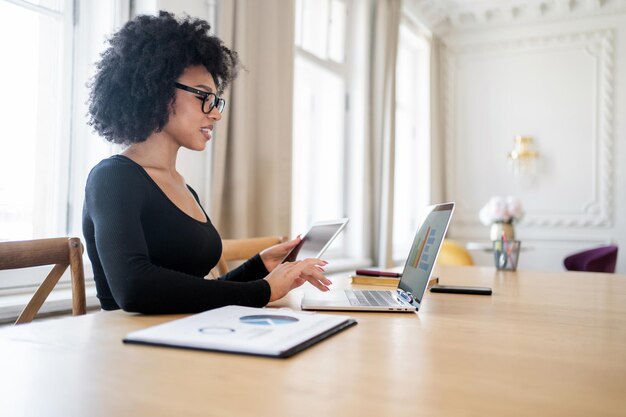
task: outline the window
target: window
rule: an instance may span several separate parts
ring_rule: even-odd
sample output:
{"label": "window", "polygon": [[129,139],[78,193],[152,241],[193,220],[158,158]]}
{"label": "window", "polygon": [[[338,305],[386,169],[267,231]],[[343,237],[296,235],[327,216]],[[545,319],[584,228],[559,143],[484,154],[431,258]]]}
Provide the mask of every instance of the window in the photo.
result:
{"label": "window", "polygon": [[[0,43],[6,64],[0,67],[3,95],[0,106],[2,116],[0,150],[0,240],[15,240],[70,235],[81,236],[81,214],[85,180],[90,168],[99,160],[112,154],[115,149],[93,133],[86,121],[88,91],[85,86],[104,46],[105,35],[128,18],[128,2],[124,0],[109,2],[93,2],[86,0],[32,0],[0,0]],[[45,273],[36,270],[2,271],[1,289],[32,285],[40,282]]]}
{"label": "window", "polygon": [[430,173],[431,169],[430,158],[430,81],[429,77],[430,59],[430,47],[428,41],[414,31],[409,23],[402,23],[400,29],[396,73],[396,127],[393,226],[393,258],[397,261],[404,261],[411,245],[418,226],[420,211],[430,203]]}
{"label": "window", "polygon": [[68,153],[69,118],[64,118],[70,111],[69,95],[71,79],[72,38],[71,34],[73,6],[71,1],[51,1],[29,2],[25,1],[15,2],[0,1],[0,48],[3,54],[3,64],[0,68],[3,96],[0,102],[0,113],[3,117],[0,150],[0,240],[12,240],[54,235],[63,227],[65,211],[63,201],[67,200],[67,168],[65,162]]}
{"label": "window", "polygon": [[363,134],[358,138],[355,134],[363,131],[355,125],[363,125],[364,103],[362,94],[351,94],[357,84],[364,83],[364,65],[359,67],[355,65],[357,53],[365,48],[366,36],[355,36],[355,30],[367,30],[363,24],[358,29],[355,20],[366,13],[364,2],[352,2],[348,0],[297,0],[295,34],[296,49],[294,87],[292,230],[294,234],[303,232],[315,221],[350,216],[350,223],[326,254],[327,258],[341,259],[362,262],[358,260],[364,257],[363,231],[360,223],[363,217],[364,205],[359,203],[363,197],[362,187],[353,187],[354,183],[363,183]]}
{"label": "window", "polygon": [[0,103],[0,113],[7,117],[3,125],[0,162],[0,240],[11,240],[68,235],[81,235],[80,215],[82,207],[84,183],[89,170],[99,160],[112,154],[116,150],[94,134],[86,122],[88,90],[85,86],[103,49],[105,36],[128,17],[122,6],[127,6],[126,1],[106,2],[91,2],[83,0],[14,1],[0,1],[0,43],[7,62],[14,64],[0,67],[5,100]]}

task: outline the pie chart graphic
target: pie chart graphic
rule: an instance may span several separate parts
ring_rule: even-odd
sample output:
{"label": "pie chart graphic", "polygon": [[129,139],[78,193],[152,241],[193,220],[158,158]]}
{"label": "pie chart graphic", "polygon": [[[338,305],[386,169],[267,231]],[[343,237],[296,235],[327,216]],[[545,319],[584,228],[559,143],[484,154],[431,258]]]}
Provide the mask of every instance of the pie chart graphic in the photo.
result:
{"label": "pie chart graphic", "polygon": [[239,319],[242,323],[253,325],[264,326],[274,326],[279,325],[292,324],[300,321],[296,318],[288,316],[276,315],[250,315],[248,316],[244,316]]}

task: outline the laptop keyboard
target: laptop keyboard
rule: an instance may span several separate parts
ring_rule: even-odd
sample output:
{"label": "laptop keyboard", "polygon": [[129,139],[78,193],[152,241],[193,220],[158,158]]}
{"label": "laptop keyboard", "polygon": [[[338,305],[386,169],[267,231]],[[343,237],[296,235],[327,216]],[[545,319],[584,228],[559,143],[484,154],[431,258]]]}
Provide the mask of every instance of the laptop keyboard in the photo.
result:
{"label": "laptop keyboard", "polygon": [[349,300],[351,305],[356,306],[396,306],[400,304],[391,291],[369,290],[344,290]]}

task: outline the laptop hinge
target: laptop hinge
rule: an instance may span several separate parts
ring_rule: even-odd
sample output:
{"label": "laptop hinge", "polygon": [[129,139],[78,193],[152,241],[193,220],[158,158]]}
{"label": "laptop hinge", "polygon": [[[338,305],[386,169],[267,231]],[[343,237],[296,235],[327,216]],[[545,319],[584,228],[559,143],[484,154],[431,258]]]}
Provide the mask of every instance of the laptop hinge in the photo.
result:
{"label": "laptop hinge", "polygon": [[414,298],[413,298],[411,293],[403,290],[399,288],[396,289],[396,290],[401,300],[411,305],[414,305]]}

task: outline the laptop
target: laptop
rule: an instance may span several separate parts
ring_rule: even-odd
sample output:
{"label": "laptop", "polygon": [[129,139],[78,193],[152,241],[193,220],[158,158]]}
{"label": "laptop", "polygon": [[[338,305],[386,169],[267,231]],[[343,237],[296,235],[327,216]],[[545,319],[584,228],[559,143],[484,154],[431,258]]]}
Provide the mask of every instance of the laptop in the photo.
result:
{"label": "laptop", "polygon": [[454,209],[454,203],[444,203],[428,207],[422,217],[423,220],[416,234],[405,265],[397,290],[358,290],[354,289],[308,292],[304,294],[301,304],[302,310],[328,310],[413,312],[419,310],[425,292],[444,237],[448,228]]}

